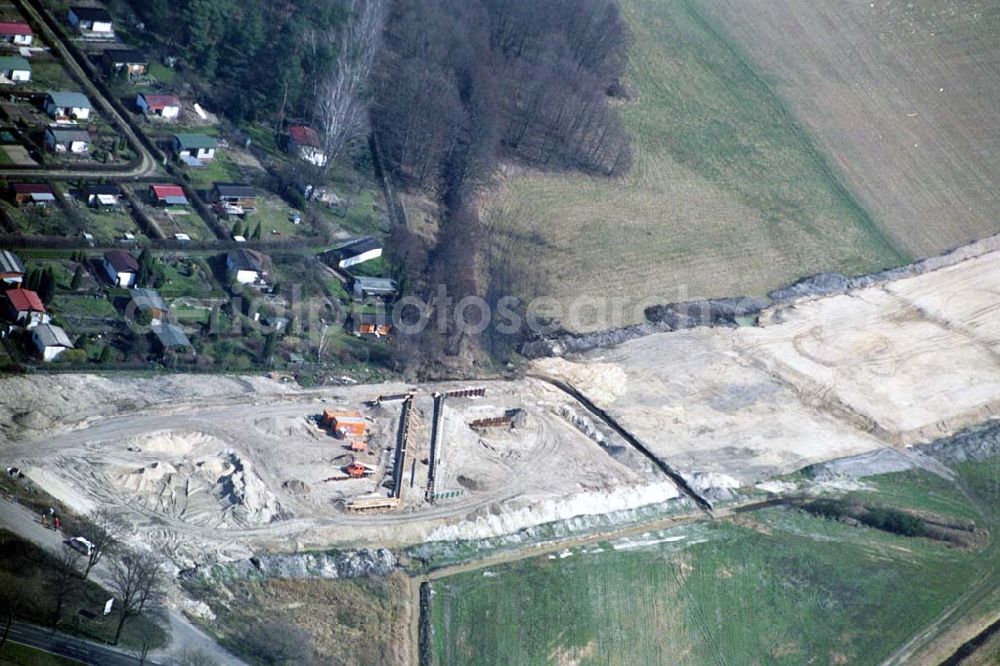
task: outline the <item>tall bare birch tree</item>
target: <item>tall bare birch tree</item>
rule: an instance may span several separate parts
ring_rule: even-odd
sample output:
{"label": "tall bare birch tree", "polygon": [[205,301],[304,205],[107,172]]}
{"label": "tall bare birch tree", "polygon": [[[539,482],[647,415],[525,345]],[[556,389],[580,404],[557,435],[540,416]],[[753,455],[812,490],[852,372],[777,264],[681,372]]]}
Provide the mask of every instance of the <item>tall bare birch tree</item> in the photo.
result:
{"label": "tall bare birch tree", "polygon": [[350,18],[341,30],[330,35],[330,39],[338,43],[339,51],[334,65],[318,84],[315,115],[321,138],[323,158],[321,173],[325,177],[332,164],[345,148],[363,135],[367,127],[367,114],[369,99],[366,87],[382,41],[382,34],[387,14],[388,0],[350,0],[348,7]]}

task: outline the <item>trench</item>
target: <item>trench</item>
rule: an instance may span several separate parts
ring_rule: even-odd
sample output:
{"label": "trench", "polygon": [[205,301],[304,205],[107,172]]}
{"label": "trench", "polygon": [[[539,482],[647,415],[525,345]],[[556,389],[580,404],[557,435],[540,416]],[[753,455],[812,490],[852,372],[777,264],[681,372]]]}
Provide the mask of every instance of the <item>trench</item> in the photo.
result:
{"label": "trench", "polygon": [[580,391],[570,384],[561,380],[549,376],[529,373],[527,376],[544,382],[558,389],[572,398],[585,408],[589,413],[599,419],[619,435],[637,451],[648,459],[676,485],[681,492],[695,502],[697,506],[710,516],[714,517],[713,507],[710,501],[689,484],[678,471],[651,451],[648,447],[621,425],[608,413],[596,405]]}

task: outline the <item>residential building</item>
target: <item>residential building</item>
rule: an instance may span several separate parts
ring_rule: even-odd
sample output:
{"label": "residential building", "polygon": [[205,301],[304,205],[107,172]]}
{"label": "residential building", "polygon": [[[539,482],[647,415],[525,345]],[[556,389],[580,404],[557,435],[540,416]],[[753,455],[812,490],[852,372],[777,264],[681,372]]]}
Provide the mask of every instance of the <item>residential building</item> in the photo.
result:
{"label": "residential building", "polygon": [[67,153],[82,154],[89,152],[91,138],[88,132],[78,129],[68,129],[56,127],[48,127],[45,131],[45,142],[48,149],[53,152],[60,153]]}
{"label": "residential building", "polygon": [[191,344],[186,335],[180,327],[174,324],[168,323],[158,323],[151,326],[155,350],[159,353],[162,354],[168,351],[175,352],[184,352],[191,349]]}
{"label": "residential building", "polygon": [[0,22],[0,42],[10,43],[19,46],[30,46],[33,41],[33,30],[26,22]]}
{"label": "residential building", "polygon": [[65,331],[61,327],[48,323],[44,323],[33,328],[32,339],[41,360],[48,362],[53,360],[68,349],[72,349],[73,345]]}
{"label": "residential building", "polygon": [[0,250],[0,283],[6,286],[17,285],[21,285],[23,281],[25,270],[23,264],[17,255],[7,250]]}
{"label": "residential building", "polygon": [[143,114],[147,116],[161,117],[165,119],[176,119],[180,116],[181,105],[179,100],[175,95],[163,94],[141,93],[137,96],[136,105]]}
{"label": "residential building", "polygon": [[349,327],[355,334],[362,335],[370,334],[378,337],[389,335],[392,331],[392,318],[384,311],[372,313],[351,313],[349,320]]}
{"label": "residential building", "polygon": [[25,58],[18,56],[2,56],[0,59],[0,75],[9,81],[16,83],[31,81],[31,66]]}
{"label": "residential building", "polygon": [[153,325],[160,324],[166,316],[168,311],[168,306],[156,290],[144,288],[133,288],[131,291],[131,300],[130,307],[138,311],[149,315]]}
{"label": "residential building", "polygon": [[246,184],[230,183],[215,183],[211,195],[212,201],[224,212],[235,214],[242,214],[246,212],[256,211],[256,194],[254,188]]}
{"label": "residential building", "polygon": [[324,260],[340,268],[346,268],[381,257],[383,248],[379,242],[370,236],[366,236],[343,243],[323,255]]}
{"label": "residential building", "polygon": [[45,206],[56,201],[54,193],[49,185],[42,183],[16,183],[11,186],[14,203],[19,206],[26,205],[30,205]]}
{"label": "residential building", "polygon": [[36,292],[28,289],[18,288],[3,292],[3,315],[7,321],[26,328],[32,328],[38,325],[48,323],[50,318],[44,305]]}
{"label": "residential building", "polygon": [[105,252],[103,256],[103,267],[110,281],[117,287],[132,288],[135,284],[137,279],[139,267],[135,258],[128,252],[116,249]]}
{"label": "residential building", "polygon": [[86,35],[111,37],[113,33],[113,21],[110,13],[99,7],[82,7],[76,6],[69,8],[67,18],[70,25]]}
{"label": "residential building", "polygon": [[85,120],[89,118],[92,108],[90,101],[83,93],[77,92],[56,91],[58,92],[47,92],[44,107],[47,114],[58,121],[70,121]]}
{"label": "residential building", "polygon": [[372,277],[354,277],[352,285],[352,290],[355,298],[362,300],[372,297],[387,299],[396,296],[398,289],[396,282],[388,278]]}
{"label": "residential building", "polygon": [[252,250],[242,248],[237,250],[229,252],[226,260],[228,272],[241,284],[253,284],[264,280],[267,274],[264,267],[264,256]]}
{"label": "residential building", "polygon": [[88,205],[95,208],[118,208],[122,194],[121,190],[117,185],[111,184],[91,184],[86,187],[84,191],[85,198]]}
{"label": "residential building", "polygon": [[319,135],[313,128],[301,125],[293,125],[288,128],[287,147],[289,152],[314,165],[321,167],[325,165],[326,161]]}
{"label": "residential building", "polygon": [[155,184],[150,186],[150,198],[153,204],[161,207],[179,205],[187,206],[189,202],[181,186],[170,184]]}
{"label": "residential building", "polygon": [[106,71],[113,76],[125,74],[130,77],[137,76],[142,76],[147,73],[149,65],[148,59],[137,49],[108,49],[103,55]]}
{"label": "residential building", "polygon": [[215,138],[201,134],[174,134],[172,140],[172,149],[179,158],[193,158],[200,161],[204,161],[214,159],[218,142]]}

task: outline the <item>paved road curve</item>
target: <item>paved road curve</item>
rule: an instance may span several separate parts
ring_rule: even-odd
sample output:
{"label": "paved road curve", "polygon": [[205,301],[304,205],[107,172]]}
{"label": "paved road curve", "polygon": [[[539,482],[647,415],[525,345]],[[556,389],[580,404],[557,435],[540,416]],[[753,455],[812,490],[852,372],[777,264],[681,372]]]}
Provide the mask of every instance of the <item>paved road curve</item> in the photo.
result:
{"label": "paved road curve", "polygon": [[[10,629],[9,641],[43,650],[50,653],[79,661],[83,663],[104,666],[136,666],[141,663],[137,657],[103,645],[58,632],[52,629],[21,622],[15,622]],[[145,664],[157,664],[147,659]]]}

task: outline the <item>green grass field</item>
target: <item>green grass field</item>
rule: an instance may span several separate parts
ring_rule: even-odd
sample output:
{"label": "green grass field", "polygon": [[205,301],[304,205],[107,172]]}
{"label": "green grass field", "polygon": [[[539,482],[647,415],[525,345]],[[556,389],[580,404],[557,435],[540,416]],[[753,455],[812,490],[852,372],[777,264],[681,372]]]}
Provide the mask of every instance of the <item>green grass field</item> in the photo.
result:
{"label": "green grass field", "polygon": [[[620,109],[634,142],[635,166],[622,180],[586,177],[576,174],[529,174],[510,177],[501,186],[500,197],[525,215],[548,242],[545,265],[554,296],[629,296],[632,301],[662,302],[740,294],[761,295],[800,276],[828,270],[859,273],[905,262],[909,256],[892,245],[848,191],[841,186],[830,164],[772,89],[685,0],[623,0],[623,10],[635,38],[626,78],[637,98]],[[640,307],[626,314],[625,321],[596,321],[582,329],[642,320]]]}
{"label": "green grass field", "polygon": [[[977,582],[995,588],[1000,551],[996,539],[980,550],[958,549],[930,539],[909,538],[820,518],[789,508],[773,508],[732,519],[677,528],[627,541],[574,550],[568,555],[531,559],[483,571],[465,573],[436,582],[432,599],[433,655],[437,664],[502,663],[698,664],[707,663],[877,663],[955,603],[962,603],[979,614],[997,606],[996,596],[962,597]],[[865,494],[884,504],[968,518],[993,531],[1000,506],[1000,460],[960,468],[971,498],[925,471],[890,474],[864,480],[875,490]]]}

